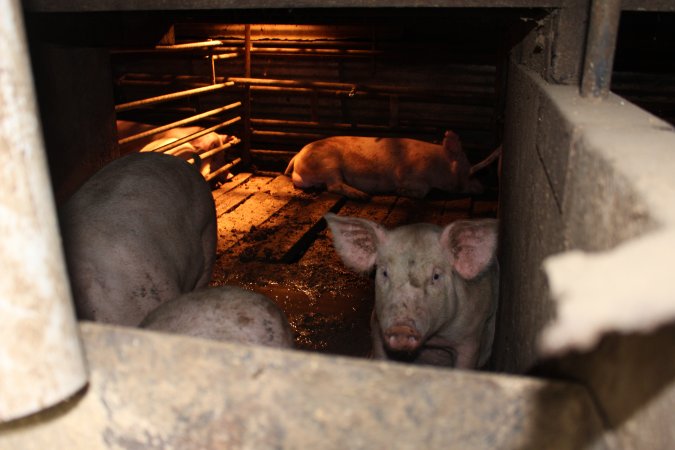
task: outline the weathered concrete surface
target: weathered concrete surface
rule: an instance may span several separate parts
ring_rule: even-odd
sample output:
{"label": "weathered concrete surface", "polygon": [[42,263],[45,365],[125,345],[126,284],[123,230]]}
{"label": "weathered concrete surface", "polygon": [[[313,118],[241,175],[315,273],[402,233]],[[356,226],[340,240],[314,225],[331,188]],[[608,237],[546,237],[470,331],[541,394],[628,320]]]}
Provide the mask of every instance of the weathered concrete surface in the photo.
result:
{"label": "weathered concrete surface", "polygon": [[[545,166],[541,162],[541,149],[538,145],[540,118],[540,108],[546,109],[546,99],[540,85],[545,83],[535,74],[512,66],[509,75],[510,84],[506,115],[508,119],[503,146],[502,172],[500,182],[500,241],[499,258],[501,270],[500,297],[496,334],[493,346],[493,365],[497,370],[511,372],[524,372],[533,365],[537,358],[536,342],[538,333],[553,315],[551,304],[542,298],[546,288],[546,282],[540,267],[543,257],[564,250],[564,244],[559,237],[563,235],[560,207]],[[558,139],[550,142],[560,151],[548,153],[567,159],[565,144],[569,145],[574,130],[569,130],[565,133],[558,132]],[[556,161],[553,167],[561,167],[560,172],[564,173],[567,165]],[[564,186],[565,176],[558,176],[559,185]],[[552,125],[541,125],[553,130]],[[569,87],[571,93],[575,88]]]}
{"label": "weathered concrete surface", "polygon": [[82,331],[91,369],[91,382],[88,392],[58,410],[0,428],[0,448],[25,449],[71,449],[155,448],[168,449],[241,448],[404,449],[435,448],[480,449],[558,449],[607,448],[600,435],[600,423],[584,390],[574,385],[510,376],[417,367],[345,358],[330,358],[315,354],[236,345],[85,323]]}
{"label": "weathered concrete surface", "polygon": [[552,9],[535,21],[534,20],[514,26],[512,31],[523,35],[522,39],[517,42],[514,55],[518,62],[527,66],[538,73],[545,79],[551,82],[569,85],[577,84],[581,77],[586,30],[588,20],[590,0],[566,0],[560,9]]}
{"label": "weathered concrete surface", "polygon": [[[658,241],[644,244],[672,253],[667,238],[675,227],[675,133],[669,125],[614,95],[599,103],[579,98],[576,87],[547,85],[537,74],[514,64],[510,72],[509,111],[504,150],[501,201],[501,238],[502,294],[493,363],[498,370],[522,373],[543,362],[537,345],[542,329],[557,315],[541,265],[546,257],[572,248],[590,252],[611,250],[621,243],[637,247],[640,255],[617,248],[618,259],[605,268],[604,280],[584,279],[599,276],[604,257],[588,257],[593,263],[585,270],[575,266],[573,270],[585,272],[576,279],[569,273],[556,275],[569,280],[565,287],[552,280],[555,294],[576,292],[578,302],[587,304],[571,314],[561,309],[557,324],[565,327],[569,343],[590,332],[595,340],[604,335],[598,346],[583,353],[572,354],[546,364],[545,369],[552,376],[572,378],[588,386],[606,422],[614,443],[631,448],[671,448],[675,435],[672,425],[675,400],[675,362],[671,356],[675,339],[675,327],[662,305],[649,303],[656,301],[668,302],[672,288],[663,284],[664,273],[659,265],[670,255],[646,256],[638,239],[642,235]],[[628,312],[619,308],[640,309],[640,302],[648,318],[636,334],[638,317],[630,317],[631,324],[615,335]],[[638,292],[623,306],[624,297],[605,295],[612,287]],[[606,291],[594,294],[592,289],[583,292],[582,284]],[[608,301],[600,305],[602,295]]]}
{"label": "weathered concrete surface", "polygon": [[0,167],[0,260],[3,264],[0,279],[0,422],[35,412],[60,401],[82,387],[87,381],[86,370],[77,331],[58,232],[55,210],[50,188],[46,159],[36,107],[19,2],[0,0],[0,126],[0,153],[4,160]]}
{"label": "weathered concrete surface", "polygon": [[555,313],[545,294],[547,285],[541,266],[543,258],[567,249],[608,250],[623,241],[675,221],[672,169],[672,153],[668,149],[675,145],[675,134],[670,126],[614,95],[599,103],[580,99],[574,87],[548,85],[535,74],[518,66],[512,66],[509,108],[506,115],[510,118],[505,137],[501,199],[502,225],[503,304],[500,327],[503,331],[495,344],[501,345],[495,365],[502,370],[522,372],[537,362],[536,336]]}

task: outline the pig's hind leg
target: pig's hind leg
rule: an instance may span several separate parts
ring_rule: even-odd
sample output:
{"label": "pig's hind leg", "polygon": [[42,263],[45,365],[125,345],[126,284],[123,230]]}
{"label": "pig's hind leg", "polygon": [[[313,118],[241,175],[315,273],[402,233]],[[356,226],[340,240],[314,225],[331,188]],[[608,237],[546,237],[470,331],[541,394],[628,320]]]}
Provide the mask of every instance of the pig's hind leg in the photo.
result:
{"label": "pig's hind leg", "polygon": [[327,190],[334,193],[338,194],[343,195],[351,199],[361,201],[366,201],[370,200],[370,195],[348,185],[343,182],[337,183],[327,184]]}
{"label": "pig's hind leg", "polygon": [[370,201],[370,195],[347,184],[339,172],[333,172],[330,177],[326,177],[326,187],[328,191],[347,197],[354,200],[363,201]]}
{"label": "pig's hind leg", "polygon": [[411,169],[407,167],[401,167],[396,170],[394,174],[395,191],[397,195],[402,196],[419,199],[426,197],[430,189],[430,186],[429,182],[418,174],[407,172]]}

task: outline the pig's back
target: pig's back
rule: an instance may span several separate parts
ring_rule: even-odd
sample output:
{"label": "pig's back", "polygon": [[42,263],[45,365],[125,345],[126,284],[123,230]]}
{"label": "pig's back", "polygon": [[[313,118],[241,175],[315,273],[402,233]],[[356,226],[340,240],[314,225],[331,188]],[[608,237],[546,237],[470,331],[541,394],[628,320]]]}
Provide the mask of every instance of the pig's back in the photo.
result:
{"label": "pig's back", "polygon": [[[151,308],[173,296],[193,288],[214,258],[209,255],[215,252],[215,211],[209,187],[196,170],[183,160],[169,155],[147,153],[129,155],[106,166],[83,185],[61,209],[60,216],[64,246],[78,311],[83,318],[135,326]],[[116,308],[107,303],[120,303]]]}

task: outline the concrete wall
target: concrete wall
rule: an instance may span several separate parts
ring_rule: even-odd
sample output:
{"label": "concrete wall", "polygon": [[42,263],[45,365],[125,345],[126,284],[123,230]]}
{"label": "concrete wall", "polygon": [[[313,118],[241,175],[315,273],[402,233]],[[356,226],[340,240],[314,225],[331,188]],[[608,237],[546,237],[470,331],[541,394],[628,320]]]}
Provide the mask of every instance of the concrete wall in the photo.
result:
{"label": "concrete wall", "polygon": [[[595,280],[596,295],[586,293],[587,310],[578,315],[571,334],[587,332],[584,327],[596,327],[595,334],[609,334],[593,349],[576,352],[552,361],[545,361],[538,347],[540,332],[557,315],[556,306],[549,294],[542,263],[547,256],[569,249],[602,251],[656,230],[670,230],[675,226],[675,157],[675,132],[669,125],[614,95],[603,101],[581,100],[575,86],[548,85],[534,72],[514,63],[509,74],[509,94],[500,204],[501,234],[502,293],[494,352],[496,370],[519,373],[535,370],[550,376],[572,378],[588,386],[617,442],[635,448],[667,448],[675,439],[672,425],[675,396],[675,365],[672,355],[675,338],[672,316],[655,314],[641,326],[621,326],[589,323],[588,317],[597,314],[608,318],[616,314],[617,302],[601,303],[600,294],[632,278],[631,264],[649,267],[661,255],[627,263],[624,272],[602,274],[607,278]],[[654,303],[665,283],[660,286],[646,286],[634,300],[646,310],[660,308]],[[571,289],[582,282],[583,273],[579,279],[570,281]],[[662,252],[671,252],[664,240]]]}
{"label": "concrete wall", "polygon": [[304,449],[552,449],[607,448],[601,434],[601,423],[585,390],[575,385],[510,376],[419,367],[396,363],[374,362],[361,359],[329,357],[313,353],[237,345],[96,324],[82,324],[82,335],[91,371],[89,389],[59,407],[21,421],[0,425],[0,448],[15,449]]}

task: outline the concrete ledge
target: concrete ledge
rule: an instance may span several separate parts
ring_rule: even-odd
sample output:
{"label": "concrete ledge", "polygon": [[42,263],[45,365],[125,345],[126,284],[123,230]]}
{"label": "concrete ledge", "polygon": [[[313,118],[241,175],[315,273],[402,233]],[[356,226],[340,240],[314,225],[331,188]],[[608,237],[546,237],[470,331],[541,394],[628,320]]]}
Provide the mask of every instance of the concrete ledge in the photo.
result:
{"label": "concrete ledge", "polygon": [[[601,101],[579,98],[577,87],[550,85],[528,68],[512,63],[509,74],[509,95],[500,204],[502,251],[500,258],[502,277],[499,322],[493,352],[497,369],[521,373],[542,362],[544,356],[560,355],[546,367],[551,376],[577,380],[589,388],[607,427],[608,437],[620,448],[671,448],[675,436],[672,425],[675,400],[675,361],[671,357],[675,333],[672,273],[675,236],[675,130],[670,125],[614,94]],[[537,345],[543,328],[547,327],[545,355]],[[541,268],[545,259],[548,281]]]}
{"label": "concrete ledge", "polygon": [[59,409],[0,427],[0,448],[27,449],[60,449],[159,448],[163,449],[252,448],[392,449],[397,448],[519,449],[532,448],[563,449],[604,448],[599,420],[585,391],[577,386],[520,377],[427,368],[256,347],[238,346],[152,332],[84,323],[81,329],[91,371],[89,390]]}

